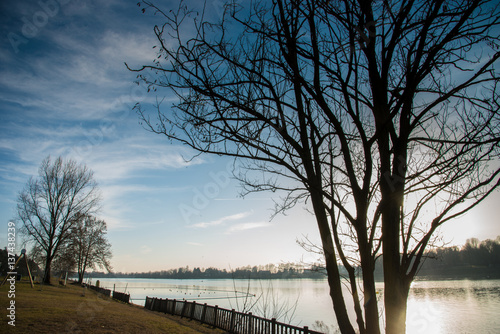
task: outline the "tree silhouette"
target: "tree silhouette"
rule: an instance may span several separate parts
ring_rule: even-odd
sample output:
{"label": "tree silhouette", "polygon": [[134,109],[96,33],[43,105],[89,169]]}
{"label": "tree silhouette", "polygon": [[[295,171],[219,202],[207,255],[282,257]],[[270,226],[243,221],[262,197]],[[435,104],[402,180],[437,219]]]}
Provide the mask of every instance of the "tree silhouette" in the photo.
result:
{"label": "tree silhouette", "polygon": [[[276,213],[285,211],[301,200],[310,203],[320,235],[334,310],[341,333],[355,333],[354,324],[349,320],[339,266],[346,267],[356,318],[357,331],[361,333],[380,333],[380,316],[374,281],[375,259],[383,257],[385,325],[387,334],[405,332],[406,306],[410,285],[420,265],[426,249],[440,225],[472,209],[498,187],[500,169],[491,161],[498,161],[500,123],[498,91],[499,27],[499,4],[495,1],[468,0],[446,1],[369,1],[365,0],[299,1],[256,1],[245,7],[228,1],[220,18],[211,20],[206,12],[196,13],[181,3],[178,10],[166,12],[149,1],[140,2],[145,10],[163,16],[165,24],[154,27],[159,55],[155,61],[138,69],[138,81],[154,91],[166,87],[177,95],[178,102],[170,109],[162,109],[160,98],[153,116],[139,103],[136,108],[146,128],[201,152],[239,158],[243,166],[238,176],[246,191],[282,191],[286,195],[276,208]],[[361,265],[363,279],[358,282],[356,270]]]}
{"label": "tree silhouette", "polygon": [[60,157],[53,161],[48,157],[40,164],[38,180],[31,178],[27,183],[23,191],[19,194],[17,208],[18,217],[23,222],[23,231],[42,251],[45,262],[44,277],[44,283],[50,284],[52,261],[66,243],[69,236],[69,232],[81,213],[87,214],[93,212],[98,208],[100,199],[98,195],[97,185],[93,178],[93,173],[85,166],[79,165],[73,160],[65,161]]}
{"label": "tree silhouette", "polygon": [[78,274],[78,283],[82,283],[86,270],[90,268],[95,269],[100,267],[105,269],[109,272],[111,268],[109,261],[111,257],[111,246],[106,237],[107,230],[107,226],[106,222],[89,215],[79,215],[77,220],[70,229],[67,248],[67,251],[74,260]]}

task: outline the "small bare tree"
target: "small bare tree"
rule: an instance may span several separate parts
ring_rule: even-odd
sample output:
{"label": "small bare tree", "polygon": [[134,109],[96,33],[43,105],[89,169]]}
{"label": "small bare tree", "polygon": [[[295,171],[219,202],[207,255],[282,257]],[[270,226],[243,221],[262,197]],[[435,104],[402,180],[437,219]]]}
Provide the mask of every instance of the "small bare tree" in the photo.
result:
{"label": "small bare tree", "polygon": [[[253,312],[255,314],[261,317],[270,319],[273,318],[286,323],[292,324],[299,301],[299,296],[293,301],[288,298],[280,298],[279,294],[274,290],[272,281],[268,282],[267,286],[264,286],[262,281],[258,280],[260,287],[251,288],[251,282],[256,280],[251,279],[249,275],[247,282],[247,286],[245,292],[238,292],[235,279],[233,277],[234,297],[227,297],[232,308],[231,299],[234,299],[236,304],[235,309],[243,313]],[[257,293],[251,293],[252,290]]]}
{"label": "small bare tree", "polygon": [[[154,91],[165,87],[179,98],[172,108],[162,109],[159,102],[153,117],[139,104],[137,110],[146,128],[192,148],[199,152],[240,158],[244,168],[239,176],[246,191],[284,191],[284,202],[278,203],[277,212],[283,211],[306,199],[314,214],[320,237],[335,315],[342,333],[380,333],[380,314],[374,280],[375,261],[379,255],[383,259],[385,324],[387,334],[405,333],[406,306],[410,285],[419,268],[426,249],[439,227],[477,206],[500,185],[500,107],[498,62],[500,58],[500,6],[497,0],[330,0],[272,0],[240,4],[229,0],[220,19],[210,19],[206,12],[194,12],[181,3],[179,9],[165,12],[147,0],[142,2],[146,9],[164,17],[165,23],[154,28],[158,43],[158,58],[139,69],[138,81]],[[347,296],[342,288],[342,268],[346,270],[351,296]],[[353,298],[355,324],[348,316],[346,298]],[[361,280],[357,274],[357,268],[361,268]]]}
{"label": "small bare tree", "polygon": [[82,215],[77,220],[70,230],[70,234],[68,242],[68,250],[74,259],[78,273],[78,282],[82,284],[86,270],[90,268],[95,269],[101,267],[111,272],[111,266],[109,261],[112,255],[111,250],[111,246],[106,237],[107,229],[107,225],[105,221],[89,215]]}
{"label": "small bare tree", "polygon": [[17,203],[17,210],[18,218],[23,222],[23,232],[42,250],[45,262],[44,283],[50,284],[52,261],[59,252],[61,248],[68,240],[70,228],[78,221],[79,215],[92,213],[98,209],[100,200],[97,184],[94,180],[92,172],[86,166],[77,164],[74,160],[65,161],[60,157],[53,161],[48,156],[42,163],[39,169],[39,175],[37,179],[31,178],[19,195]]}

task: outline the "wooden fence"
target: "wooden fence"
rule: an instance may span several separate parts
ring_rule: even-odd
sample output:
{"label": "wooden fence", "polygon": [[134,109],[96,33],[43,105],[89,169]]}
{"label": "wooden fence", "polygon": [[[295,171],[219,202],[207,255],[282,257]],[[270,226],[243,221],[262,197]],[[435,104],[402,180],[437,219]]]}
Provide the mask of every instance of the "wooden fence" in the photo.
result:
{"label": "wooden fence", "polygon": [[123,301],[121,302],[129,303],[130,298],[130,294],[127,294],[116,291],[113,291],[112,298],[118,300]]}
{"label": "wooden fence", "polygon": [[103,294],[109,297],[111,296],[111,290],[99,287],[94,286],[89,284],[86,284],[87,287],[93,290],[98,292],[99,293]]}
{"label": "wooden fence", "polygon": [[104,295],[123,302],[128,303],[130,302],[130,294],[127,294],[116,291],[112,291],[108,289],[103,288],[88,284],[86,284],[87,287]]}
{"label": "wooden fence", "polygon": [[276,319],[267,319],[255,316],[251,313],[243,313],[214,306],[210,306],[206,304],[200,304],[193,301],[180,301],[173,299],[166,299],[146,297],[145,308],[151,310],[170,314],[197,320],[203,323],[222,329],[231,333],[242,334],[322,334],[319,332],[311,330],[306,326],[300,327],[293,326],[276,321]]}

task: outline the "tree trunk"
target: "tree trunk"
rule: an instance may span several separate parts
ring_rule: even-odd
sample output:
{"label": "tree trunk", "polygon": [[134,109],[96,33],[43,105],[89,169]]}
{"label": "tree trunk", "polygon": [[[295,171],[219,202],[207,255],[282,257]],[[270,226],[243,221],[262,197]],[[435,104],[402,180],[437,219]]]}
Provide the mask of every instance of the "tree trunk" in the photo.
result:
{"label": "tree trunk", "polygon": [[[366,329],[365,333],[370,334],[380,334],[380,326],[378,306],[376,293],[374,273],[375,263],[375,259],[373,255],[367,239],[367,233],[366,224],[361,224],[357,223],[357,229],[358,241],[362,272],[363,283],[364,301],[365,327]],[[360,219],[363,223],[366,221],[365,217],[361,215]],[[366,211],[363,208],[357,212]]]}
{"label": "tree trunk", "polygon": [[[381,175],[380,182],[382,222],[382,250],[384,277],[384,298],[386,325],[386,334],[405,334],[407,297],[409,289],[409,284],[406,279],[406,272],[401,265],[401,250],[400,245],[401,223],[404,198],[404,191],[406,172],[406,162],[407,154],[405,150],[406,146],[399,142],[390,149],[390,135],[385,125],[387,121],[386,118],[388,113],[380,112],[379,128],[381,133],[378,143],[381,163],[380,171]],[[394,155],[391,162],[391,153]]]}
{"label": "tree trunk", "polygon": [[43,283],[46,284],[50,285],[51,283],[51,264],[52,258],[49,256],[47,256],[46,259],[45,268],[44,272]]}
{"label": "tree trunk", "polygon": [[83,282],[84,276],[84,272],[79,272],[78,275],[78,284],[82,284]]}
{"label": "tree trunk", "polygon": [[340,331],[343,334],[354,334],[355,332],[348,315],[342,290],[342,284],[335,252],[334,244],[329,226],[328,219],[324,209],[323,202],[321,196],[313,192],[311,198],[319,229],[325,258],[326,267],[328,282],[330,289],[330,295],[333,303],[334,311],[336,316]]}
{"label": "tree trunk", "polygon": [[83,283],[84,276],[85,272],[85,268],[81,258],[79,258],[78,261],[78,276],[79,278],[78,283],[81,284]]}
{"label": "tree trunk", "polygon": [[370,265],[362,266],[363,270],[363,279],[364,301],[365,320],[366,326],[366,334],[380,334],[380,326],[377,300],[375,284],[374,273],[374,265]]}
{"label": "tree trunk", "polygon": [[400,206],[396,196],[397,192],[393,192],[386,203],[382,219],[383,257],[384,281],[384,296],[386,324],[386,334],[405,334],[406,315],[407,299],[409,291],[409,284],[406,279],[406,273],[402,271],[400,253],[400,248],[399,237],[400,229],[399,224]]}
{"label": "tree trunk", "polygon": [[330,290],[330,296],[332,300],[337,321],[340,330],[342,334],[354,334],[355,332],[349,319],[342,291],[341,279],[338,266],[333,248],[333,242],[330,243],[331,247],[328,245],[329,241],[325,244],[324,242],[326,268]]}
{"label": "tree trunk", "polygon": [[384,291],[385,299],[386,325],[386,334],[402,334],[406,332],[406,323],[407,301],[409,290],[401,279],[396,283],[392,285],[389,285],[386,278]]}

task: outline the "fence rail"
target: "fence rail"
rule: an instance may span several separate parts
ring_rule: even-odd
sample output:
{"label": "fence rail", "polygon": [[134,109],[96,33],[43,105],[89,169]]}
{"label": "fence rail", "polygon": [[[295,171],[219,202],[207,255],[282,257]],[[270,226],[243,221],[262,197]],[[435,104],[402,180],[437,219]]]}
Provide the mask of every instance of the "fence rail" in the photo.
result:
{"label": "fence rail", "polygon": [[108,289],[103,288],[88,284],[86,284],[87,287],[102,294],[106,296],[111,297],[114,299],[119,300],[126,303],[130,303],[130,294],[126,294],[121,292],[116,291],[112,291]]}
{"label": "fence rail", "polygon": [[93,290],[98,292],[99,293],[103,294],[109,297],[111,296],[111,290],[99,287],[94,286],[89,284],[86,284],[87,287]]}
{"label": "fence rail", "polygon": [[118,300],[123,301],[121,302],[129,303],[130,298],[130,294],[126,294],[121,292],[115,291],[113,291],[112,298]]}
{"label": "fence rail", "polygon": [[311,330],[306,326],[302,327],[297,327],[279,322],[274,319],[267,319],[255,316],[251,313],[243,313],[214,306],[187,301],[181,301],[174,299],[164,299],[153,297],[146,297],[145,308],[154,311],[161,312],[197,320],[201,322],[226,331],[237,334],[322,334],[319,332]]}

